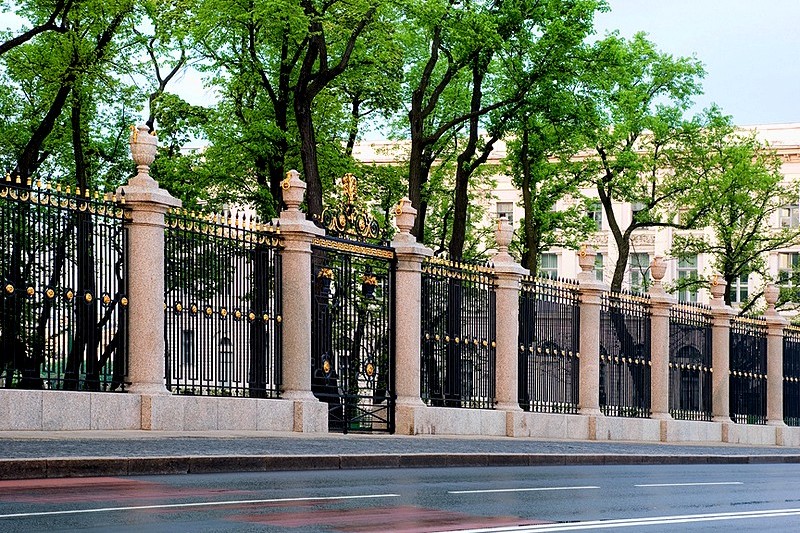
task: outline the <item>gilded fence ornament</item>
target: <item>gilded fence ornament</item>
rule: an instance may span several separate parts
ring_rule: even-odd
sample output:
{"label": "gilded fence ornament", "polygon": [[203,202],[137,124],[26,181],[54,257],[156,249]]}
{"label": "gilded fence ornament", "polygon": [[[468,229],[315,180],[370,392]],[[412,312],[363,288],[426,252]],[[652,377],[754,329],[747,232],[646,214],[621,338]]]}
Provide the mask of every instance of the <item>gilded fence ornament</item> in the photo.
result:
{"label": "gilded fence ornament", "polygon": [[342,198],[339,206],[327,207],[323,210],[321,221],[324,228],[333,235],[376,240],[381,238],[381,231],[378,223],[369,212],[358,205],[358,191],[357,178],[349,173],[344,175],[341,182],[341,190]]}

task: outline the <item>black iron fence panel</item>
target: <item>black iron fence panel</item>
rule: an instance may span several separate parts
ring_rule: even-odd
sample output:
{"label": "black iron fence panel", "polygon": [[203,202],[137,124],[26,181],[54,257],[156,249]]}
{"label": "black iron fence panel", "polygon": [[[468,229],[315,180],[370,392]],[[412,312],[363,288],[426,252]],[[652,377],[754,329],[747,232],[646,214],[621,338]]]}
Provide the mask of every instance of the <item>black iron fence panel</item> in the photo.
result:
{"label": "black iron fence panel", "polygon": [[126,249],[122,202],[111,194],[106,195],[42,183],[22,183],[8,176],[0,185],[0,279],[2,285],[0,316],[0,386],[11,388],[104,391],[125,391],[127,323]]}
{"label": "black iron fence panel", "polygon": [[790,326],[784,329],[783,346],[783,398],[784,420],[787,425],[794,426],[800,426],[800,328],[794,326]]}
{"label": "black iron fence panel", "polygon": [[712,320],[709,308],[698,304],[680,304],[671,308],[669,320],[669,409],[673,418],[687,420],[712,420]]}
{"label": "black iron fence panel", "polygon": [[731,320],[730,334],[730,415],[733,422],[752,424],[766,424],[767,373],[766,362],[767,324],[763,319],[737,317]]}
{"label": "black iron fence panel", "polygon": [[600,378],[599,391],[601,409],[605,415],[627,417],[650,417],[651,336],[649,296],[624,293],[605,293],[602,297],[600,321]]}
{"label": "black iron fence panel", "polygon": [[315,395],[329,406],[329,430],[345,432],[394,432],[394,426],[394,269],[394,251],[386,247],[328,237],[315,239],[312,248],[312,314],[311,318],[312,346],[312,389]]}
{"label": "black iron fence panel", "polygon": [[495,354],[496,350],[495,293],[494,272],[489,266],[431,258],[423,262],[422,287],[422,326],[421,397],[425,403],[432,406],[493,409],[495,404]]}
{"label": "black iron fence panel", "polygon": [[282,329],[281,242],[279,228],[243,216],[235,217],[173,210],[166,215],[165,248],[165,360],[167,388],[175,394],[273,398],[278,397],[281,380]]}
{"label": "black iron fence panel", "polygon": [[578,408],[579,374],[580,301],[577,282],[528,277],[522,280],[520,291],[519,328],[519,404],[525,411],[559,413],[577,413]]}

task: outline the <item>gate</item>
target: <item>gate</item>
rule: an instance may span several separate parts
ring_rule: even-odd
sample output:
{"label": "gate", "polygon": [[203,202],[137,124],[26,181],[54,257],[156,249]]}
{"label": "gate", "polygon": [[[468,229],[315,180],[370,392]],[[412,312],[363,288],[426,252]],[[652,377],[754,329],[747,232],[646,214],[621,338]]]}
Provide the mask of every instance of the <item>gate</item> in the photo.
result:
{"label": "gate", "polygon": [[311,356],[312,390],[317,398],[329,405],[329,431],[394,432],[394,286],[395,254],[382,237],[377,221],[356,205],[357,182],[354,176],[348,174],[342,180],[343,198],[340,206],[325,209],[321,220],[327,236],[314,239],[312,246],[312,352]]}

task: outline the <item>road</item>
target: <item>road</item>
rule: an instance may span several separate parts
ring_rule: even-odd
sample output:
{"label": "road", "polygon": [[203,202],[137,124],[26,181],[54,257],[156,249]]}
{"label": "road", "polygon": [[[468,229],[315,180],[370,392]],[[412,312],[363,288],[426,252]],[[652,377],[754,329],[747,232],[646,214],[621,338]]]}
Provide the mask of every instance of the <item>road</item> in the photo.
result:
{"label": "road", "polygon": [[800,464],[769,465],[571,466],[326,471],[5,481],[0,482],[0,532],[64,531],[167,532],[255,531],[332,532],[512,531],[516,532],[585,531],[642,531],[649,532],[702,531],[800,531]]}

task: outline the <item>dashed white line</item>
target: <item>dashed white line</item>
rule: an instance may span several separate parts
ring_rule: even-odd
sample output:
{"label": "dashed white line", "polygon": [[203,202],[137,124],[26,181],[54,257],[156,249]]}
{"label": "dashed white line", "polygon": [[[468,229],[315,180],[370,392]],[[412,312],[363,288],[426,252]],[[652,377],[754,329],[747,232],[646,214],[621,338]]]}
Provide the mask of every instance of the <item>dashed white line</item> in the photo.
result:
{"label": "dashed white line", "polygon": [[742,485],[742,482],[689,482],[685,483],[666,483],[644,484],[639,484],[633,485],[636,487],[674,487],[697,486],[708,486],[731,485]]}
{"label": "dashed white line", "polygon": [[243,505],[273,503],[307,502],[320,501],[345,500],[371,499],[399,497],[399,494],[371,494],[369,495],[347,495],[341,496],[319,497],[278,498],[268,499],[244,500],[181,503],[171,504],[159,504],[143,506],[114,507],[82,509],[72,509],[66,510],[22,513],[0,514],[0,519],[9,518],[37,517],[41,516],[64,515],[124,511],[182,508],[193,507],[213,507],[235,505]]}
{"label": "dashed white line", "polygon": [[574,490],[595,489],[599,489],[599,486],[571,486],[567,487],[542,487],[520,488],[494,489],[470,490],[448,491],[448,494],[476,494],[495,493],[518,492],[543,491],[555,491]]}

